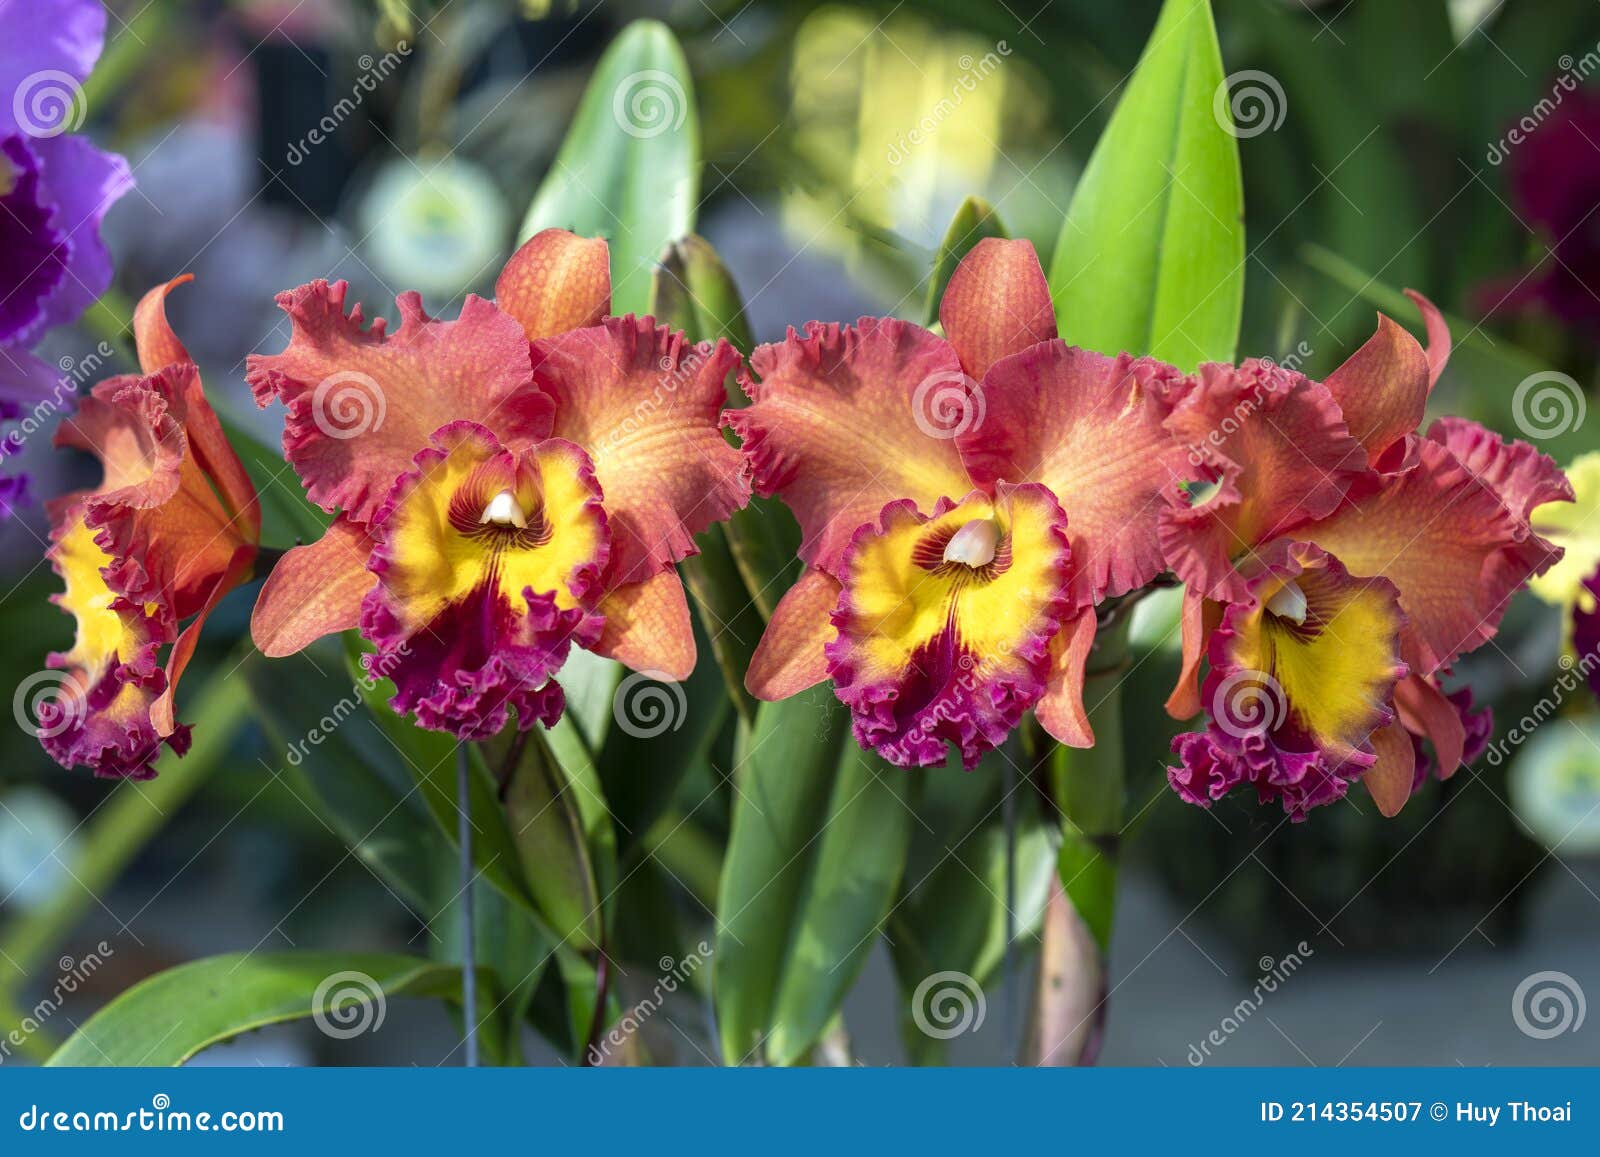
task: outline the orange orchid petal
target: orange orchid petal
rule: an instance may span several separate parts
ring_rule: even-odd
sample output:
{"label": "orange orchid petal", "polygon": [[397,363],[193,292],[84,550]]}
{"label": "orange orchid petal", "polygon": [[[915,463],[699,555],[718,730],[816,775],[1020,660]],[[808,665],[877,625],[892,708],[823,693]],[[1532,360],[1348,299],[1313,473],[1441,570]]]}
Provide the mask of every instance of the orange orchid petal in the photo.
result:
{"label": "orange orchid petal", "polygon": [[725,341],[693,345],[652,319],[628,316],[559,335],[533,345],[534,380],[555,402],[554,435],[582,447],[591,458],[601,489],[611,537],[610,585],[640,582],[697,551],[692,537],[746,504],[750,488],[743,458],[725,439],[718,425],[728,376],[740,363],[739,353]]}
{"label": "orange orchid petal", "polygon": [[178,683],[198,644],[202,629],[211,612],[226,594],[247,579],[254,564],[256,553],[253,547],[243,546],[237,549],[225,572],[218,576],[210,594],[193,619],[178,636],[169,655],[165,670],[166,687],[151,705],[150,720],[157,734],[164,738],[172,736],[179,726],[175,717],[175,695]]}
{"label": "orange orchid petal", "polygon": [[136,349],[142,371],[147,374],[153,373],[167,365],[178,362],[189,362],[193,360],[168,323],[164,306],[165,298],[174,288],[194,280],[194,274],[183,274],[146,292],[135,308],[133,322]]}
{"label": "orange orchid petal", "polygon": [[1396,686],[1394,697],[1400,719],[1410,733],[1432,741],[1437,761],[1439,779],[1447,779],[1453,775],[1462,763],[1466,742],[1465,726],[1460,711],[1433,681],[1417,675],[1410,675]]}
{"label": "orange orchid petal", "polygon": [[1053,492],[1067,514],[1072,601],[1079,608],[1142,587],[1165,568],[1157,531],[1166,491],[1191,473],[1185,450],[1162,425],[1171,412],[1171,396],[1185,381],[1176,370],[1147,358],[1109,357],[1054,341],[1038,344],[993,366],[979,387],[982,417],[955,440],[975,484],[987,486],[999,481],[1041,483]]}
{"label": "orange orchid petal", "polygon": [[1392,722],[1371,735],[1371,744],[1377,760],[1362,776],[1362,782],[1369,792],[1380,812],[1387,818],[1397,815],[1411,795],[1415,768],[1415,749],[1409,733],[1399,722]]}
{"label": "orange orchid petal", "polygon": [[1199,714],[1203,707],[1198,680],[1198,675],[1212,633],[1222,621],[1223,605],[1208,599],[1191,588],[1185,588],[1181,618],[1182,640],[1182,656],[1180,673],[1176,684],[1165,705],[1166,712],[1174,719],[1185,720]]}
{"label": "orange orchid petal", "polygon": [[940,304],[939,317],[947,339],[955,347],[966,374],[980,380],[995,361],[1057,335],[1055,314],[1046,279],[1031,242],[991,237],[979,241],[959,264],[950,279]]}
{"label": "orange orchid petal", "polygon": [[603,238],[584,238],[563,229],[550,228],[537,233],[515,252],[495,282],[496,304],[521,324],[530,342],[573,330],[598,324],[610,311],[609,247]]}
{"label": "orange orchid petal", "polygon": [[362,600],[375,584],[375,576],[366,568],[374,544],[363,528],[340,516],[317,542],[292,548],[277,562],[262,588],[251,615],[251,635],[258,650],[268,657],[282,657],[296,653],[319,638],[359,626]]}
{"label": "orange orchid petal", "polygon": [[688,679],[696,664],[696,644],[684,587],[675,570],[669,568],[644,581],[622,585],[603,597],[596,610],[606,618],[600,638],[588,649],[665,682]]}
{"label": "orange orchid petal", "polygon": [[1423,418],[1431,384],[1428,356],[1412,334],[1380,313],[1377,330],[1368,341],[1325,379],[1325,385],[1339,406],[1350,432],[1367,452],[1368,462],[1376,466],[1388,448],[1417,430]]}
{"label": "orange orchid petal", "polygon": [[1095,739],[1083,701],[1086,662],[1092,650],[1097,628],[1096,615],[1091,607],[1063,624],[1051,645],[1051,665],[1045,693],[1036,706],[1036,716],[1041,726],[1061,743],[1078,748],[1093,747]]}
{"label": "orange orchid petal", "polygon": [[838,603],[841,587],[838,581],[820,570],[808,569],[779,601],[752,658],[745,677],[745,688],[758,699],[769,701],[785,699],[829,678],[824,646],[838,634],[830,619]]}

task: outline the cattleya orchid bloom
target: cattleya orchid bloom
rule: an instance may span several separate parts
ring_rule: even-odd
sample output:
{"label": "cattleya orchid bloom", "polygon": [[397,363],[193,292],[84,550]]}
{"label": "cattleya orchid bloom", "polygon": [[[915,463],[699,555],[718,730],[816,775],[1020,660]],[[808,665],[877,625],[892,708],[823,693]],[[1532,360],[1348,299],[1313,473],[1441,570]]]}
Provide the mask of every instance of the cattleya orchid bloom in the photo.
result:
{"label": "cattleya orchid bloom", "polygon": [[1149,358],[1106,357],[1060,342],[1046,280],[1028,241],[981,240],[955,269],[939,308],[944,337],[895,318],[862,318],[855,326],[815,323],[753,353],[742,382],[753,403],[726,416],[752,466],[757,493],[781,496],[799,519],[806,571],[777,606],[747,672],[747,688],[760,699],[782,699],[831,677],[861,745],[902,766],[942,765],[952,742],[969,770],[1033,708],[1042,725],[1062,742],[1085,747],[1094,742],[1082,701],[1083,669],[1095,636],[1095,604],[1143,586],[1164,569],[1157,534],[1161,492],[1185,471],[1184,449],[1163,429],[1181,373]]}
{"label": "cattleya orchid bloom", "polygon": [[695,665],[695,645],[685,594],[674,564],[696,551],[692,536],[744,505],[750,489],[741,458],[717,428],[726,382],[740,357],[728,342],[694,345],[649,317],[611,317],[607,244],[552,228],[536,235],[515,253],[498,278],[495,303],[470,295],[455,322],[430,319],[415,291],[398,298],[402,324],[395,334],[344,309],[345,284],[316,281],[278,297],[294,328],[283,353],[250,358],[247,377],[261,406],[276,398],[287,407],[283,447],[313,502],[337,516],[322,540],[288,551],[264,586],[252,618],[252,637],[267,656],[288,655],[326,634],[359,627],[399,690],[392,703],[424,726],[479,740],[498,733],[514,711],[519,730],[557,721],[565,700],[554,678],[574,643],[661,679],[683,679]]}
{"label": "cattleya orchid bloom", "polygon": [[[1202,481],[1171,496],[1159,529],[1168,564],[1185,583],[1183,674],[1167,708],[1180,719],[1208,708],[1208,727],[1173,741],[1182,764],[1169,770],[1170,783],[1184,799],[1204,806],[1246,782],[1300,820],[1311,807],[1337,800],[1360,777],[1385,815],[1395,814],[1431,768],[1420,741],[1430,743],[1437,774],[1446,778],[1480,751],[1490,728],[1486,712],[1471,713],[1470,693],[1445,694],[1439,683],[1457,657],[1492,639],[1510,597],[1562,554],[1529,524],[1535,506],[1572,499],[1572,489],[1554,463],[1523,442],[1508,443],[1475,423],[1446,417],[1418,435],[1425,404],[1449,353],[1449,334],[1436,308],[1413,293],[1427,323],[1428,348],[1383,316],[1373,337],[1322,383],[1264,361],[1202,366],[1167,423],[1202,469]],[[1194,686],[1204,656],[1211,666],[1200,693]]]}
{"label": "cattleya orchid bloom", "polygon": [[[96,489],[55,499],[50,505],[52,545],[47,555],[66,588],[52,599],[77,620],[72,649],[50,656],[49,664],[68,673],[57,694],[39,706],[38,733],[45,750],[63,766],[88,765],[98,776],[149,779],[163,743],[182,755],[190,744],[189,728],[176,722],[174,697],[180,676],[194,652],[204,623],[223,595],[249,578],[258,552],[261,515],[253,486],[204,395],[198,369],[166,321],[164,299],[187,275],[148,292],[136,308],[134,327],[141,374],[115,377],[98,383],[57,433],[56,444],[86,450],[101,459],[105,477]],[[164,668],[158,660],[159,649],[170,644]]]}

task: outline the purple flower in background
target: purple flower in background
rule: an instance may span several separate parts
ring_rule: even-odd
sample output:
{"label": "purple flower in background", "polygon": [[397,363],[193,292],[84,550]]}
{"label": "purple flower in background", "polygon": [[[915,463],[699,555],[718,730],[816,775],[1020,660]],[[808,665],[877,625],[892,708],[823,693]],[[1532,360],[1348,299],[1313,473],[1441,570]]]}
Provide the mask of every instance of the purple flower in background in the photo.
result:
{"label": "purple flower in background", "polygon": [[[99,0],[0,0],[0,203],[0,419],[13,420],[57,389],[55,370],[29,352],[46,331],[76,318],[110,286],[112,260],[100,236],[100,223],[108,207],[132,186],[125,160],[102,152],[73,131],[80,127],[85,113],[82,85],[100,54],[107,16]],[[0,477],[0,515],[24,497],[25,480]]]}
{"label": "purple flower in background", "polygon": [[1510,154],[1511,197],[1517,217],[1550,247],[1550,254],[1525,271],[1490,282],[1477,290],[1478,305],[1486,313],[1541,309],[1568,325],[1579,326],[1600,322],[1600,198],[1600,93],[1581,87],[1566,94],[1551,116],[1535,126]]}
{"label": "purple flower in background", "polygon": [[1573,608],[1573,650],[1579,658],[1591,689],[1600,698],[1600,668],[1596,668],[1592,662],[1593,657],[1600,654],[1600,569],[1583,582],[1587,599],[1580,598]]}

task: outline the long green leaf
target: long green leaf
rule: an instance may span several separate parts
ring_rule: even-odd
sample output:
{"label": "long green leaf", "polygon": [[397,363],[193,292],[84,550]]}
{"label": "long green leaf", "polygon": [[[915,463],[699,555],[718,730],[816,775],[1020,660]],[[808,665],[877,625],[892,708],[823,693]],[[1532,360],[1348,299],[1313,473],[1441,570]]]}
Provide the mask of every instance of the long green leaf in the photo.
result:
{"label": "long green leaf", "polygon": [[655,263],[668,244],[692,232],[699,191],[699,126],[687,62],[669,29],[656,21],[637,21],[620,34],[598,63],[566,138],[530,206],[521,231],[522,239],[545,227],[562,227],[586,236],[605,236],[610,244],[613,313],[645,312]]}
{"label": "long green leaf", "polygon": [[178,1066],[208,1047],[264,1026],[321,1015],[341,1034],[361,1025],[381,1033],[388,997],[407,996],[459,999],[460,968],[405,955],[322,952],[227,954],[195,961],[158,974],[136,984],[90,1018],[46,1064],[59,1067]]}
{"label": "long green leaf", "polygon": [[1244,279],[1243,195],[1237,143],[1229,128],[1224,72],[1208,0],[1167,0],[1144,53],[1076,189],[1057,243],[1049,278],[1061,333],[1068,342],[1107,353],[1149,354],[1188,370],[1203,360],[1233,361],[1241,314]]}
{"label": "long green leaf", "polygon": [[782,702],[762,705],[740,766],[730,838],[719,891],[714,997],[725,1060],[734,1064],[761,1055],[773,1064],[792,1064],[803,1060],[841,1006],[888,913],[902,874],[912,819],[905,797],[906,774],[860,752],[848,739],[847,716],[826,689],[815,689]]}

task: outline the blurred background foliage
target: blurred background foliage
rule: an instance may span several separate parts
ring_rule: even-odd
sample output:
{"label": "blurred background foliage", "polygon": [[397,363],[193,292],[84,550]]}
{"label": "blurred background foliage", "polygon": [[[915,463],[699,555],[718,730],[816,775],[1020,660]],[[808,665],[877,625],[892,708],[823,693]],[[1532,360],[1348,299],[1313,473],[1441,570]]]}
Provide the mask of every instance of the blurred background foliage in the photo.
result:
{"label": "blurred background foliage", "polygon": [[[1074,186],[1155,21],[1159,0],[902,0],[847,4],[786,0],[384,0],[295,4],[284,0],[111,0],[110,44],[88,88],[91,131],[130,157],[139,186],[107,219],[118,281],[101,308],[45,348],[66,373],[106,342],[110,367],[128,367],[127,306],[148,285],[190,268],[199,281],[169,306],[263,493],[272,546],[314,533],[313,516],[275,450],[278,416],[255,413],[242,382],[244,356],[287,337],[272,295],[316,276],[344,277],[372,315],[414,286],[435,314],[452,314],[466,292],[489,293],[605,47],[632,18],[656,17],[674,32],[693,78],[703,163],[687,221],[716,248],[742,295],[750,342],[779,339],[787,325],[882,312],[925,321],[936,257],[953,215],[975,194],[1049,263]],[[1513,435],[1511,391],[1532,372],[1561,371],[1592,392],[1596,350],[1592,319],[1522,302],[1496,309],[1509,285],[1559,273],[1600,304],[1600,131],[1566,163],[1518,180],[1519,152],[1495,161],[1492,149],[1600,40],[1600,9],[1590,0],[1217,0],[1214,6],[1226,71],[1262,73],[1281,89],[1282,122],[1241,139],[1247,256],[1242,354],[1288,358],[1318,377],[1367,337],[1377,307],[1420,329],[1400,287],[1421,289],[1449,313],[1457,351],[1433,404]],[[249,654],[247,590],[224,603],[206,637],[211,689],[194,708],[211,759],[166,764],[156,784],[110,788],[51,766],[28,735],[7,731],[0,769],[0,997],[21,1008],[56,954],[109,928],[129,945],[84,996],[81,1011],[150,972],[209,952],[313,946],[452,955],[451,848],[403,768],[380,701],[298,764],[284,755],[312,717],[351,693],[351,673],[336,643],[286,665]],[[1130,855],[1241,960],[1330,929],[1348,953],[1448,950],[1475,927],[1494,943],[1514,932],[1549,856],[1512,812],[1514,793],[1579,816],[1600,799],[1593,758],[1512,789],[1506,765],[1472,767],[1384,823],[1362,796],[1292,827],[1238,795],[1203,814],[1165,789],[1166,742],[1177,728],[1159,709],[1176,669],[1173,601],[1152,597],[1135,614],[1125,730]],[[618,886],[607,936],[643,985],[712,930],[748,721],[707,657],[689,689],[689,724],[652,744],[604,727],[618,672],[569,670],[575,717],[518,763],[518,805],[536,814],[555,799],[587,837],[539,836],[525,877],[483,892],[496,950],[538,960],[551,940],[535,890],[578,860],[587,885]],[[1000,783],[946,770],[913,787],[905,880],[930,886],[894,909],[891,964],[908,987],[953,950],[987,983],[1002,970]],[[1461,667],[1502,719],[1516,719],[1550,689],[1562,640],[1557,612],[1520,598],[1499,639]],[[49,610],[38,517],[4,532],[0,654],[10,672],[29,672],[68,641],[69,621]],[[577,950],[520,979],[514,1004],[558,1053],[581,1053],[595,961]],[[1032,803],[1020,820],[1019,922],[1039,920],[1054,854]],[[644,1033],[650,1055],[693,1063],[718,1051],[702,1012]],[[617,819],[585,815],[584,792],[551,785],[547,746],[572,745]],[[1526,202],[1528,184],[1558,183],[1589,209],[1559,238]],[[681,178],[644,159],[617,179],[646,207],[684,197]],[[25,462],[46,495],[83,483],[87,466],[51,455],[40,437]],[[260,1047],[292,1059],[357,1058],[380,1045],[294,1037]],[[1594,420],[1540,446],[1561,462],[1597,445]],[[645,308],[649,255],[613,277],[638,276],[628,304]],[[972,831],[950,861],[938,833]]]}

